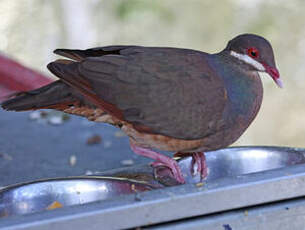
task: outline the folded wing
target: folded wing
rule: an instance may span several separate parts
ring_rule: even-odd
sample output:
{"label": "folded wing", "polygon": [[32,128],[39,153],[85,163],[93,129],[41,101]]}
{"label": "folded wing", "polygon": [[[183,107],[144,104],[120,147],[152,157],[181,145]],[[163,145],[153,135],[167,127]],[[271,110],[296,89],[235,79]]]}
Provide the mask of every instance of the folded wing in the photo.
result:
{"label": "folded wing", "polygon": [[218,129],[223,128],[222,114],[226,103],[226,92],[223,82],[210,68],[207,62],[207,54],[191,50],[168,48],[155,48],[131,46],[113,46],[111,47],[103,47],[81,51],[82,50],[56,50],[55,52],[75,60],[76,62],[56,61],[49,64],[48,68],[63,81],[71,86],[92,103],[119,119],[131,123],[139,131],[164,135],[176,138],[188,140],[200,139],[214,133]]}

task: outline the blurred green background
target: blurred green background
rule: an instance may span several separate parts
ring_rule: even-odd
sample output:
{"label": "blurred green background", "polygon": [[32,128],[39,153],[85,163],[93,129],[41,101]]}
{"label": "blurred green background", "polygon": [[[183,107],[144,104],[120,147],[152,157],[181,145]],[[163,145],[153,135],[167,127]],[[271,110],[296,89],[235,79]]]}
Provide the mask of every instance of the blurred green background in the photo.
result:
{"label": "blurred green background", "polygon": [[87,0],[0,0],[0,51],[28,66],[45,73],[52,78],[46,69],[46,64],[57,57],[51,53],[56,48],[76,48],[83,49],[96,46],[103,46],[117,44],[128,44],[154,46],[166,46],[196,49],[212,53],[222,50],[230,39],[239,34],[248,32],[262,35],[270,41],[274,49],[277,64],[284,82],[284,89],[278,89],[267,74],[261,74],[265,89],[263,105],[257,118],[247,131],[235,145],[272,145],[305,147],[305,79],[305,1],[301,0],[224,0],[220,1],[210,0],[199,1],[193,0],[113,0],[109,1]]}

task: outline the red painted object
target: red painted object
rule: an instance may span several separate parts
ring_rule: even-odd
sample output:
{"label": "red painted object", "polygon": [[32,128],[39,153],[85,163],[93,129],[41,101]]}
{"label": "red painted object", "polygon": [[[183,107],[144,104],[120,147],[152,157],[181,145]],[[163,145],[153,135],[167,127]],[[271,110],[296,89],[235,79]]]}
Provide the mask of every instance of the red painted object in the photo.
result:
{"label": "red painted object", "polygon": [[19,63],[9,58],[4,55],[0,55],[0,101],[9,95],[15,92],[24,91],[30,90],[47,84],[53,81],[52,80],[40,73],[22,65]]}

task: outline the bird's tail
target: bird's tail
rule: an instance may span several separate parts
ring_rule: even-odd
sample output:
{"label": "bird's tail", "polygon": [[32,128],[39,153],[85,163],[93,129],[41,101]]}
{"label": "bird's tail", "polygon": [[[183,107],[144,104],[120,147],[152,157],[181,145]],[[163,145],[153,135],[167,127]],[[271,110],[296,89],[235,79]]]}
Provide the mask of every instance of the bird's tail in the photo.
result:
{"label": "bird's tail", "polygon": [[14,98],[5,101],[1,104],[2,108],[6,110],[21,111],[33,110],[42,109],[56,109],[61,110],[62,106],[67,106],[74,103],[77,99],[74,94],[72,88],[60,80],[59,80],[52,83],[37,89],[30,91],[16,94]]}

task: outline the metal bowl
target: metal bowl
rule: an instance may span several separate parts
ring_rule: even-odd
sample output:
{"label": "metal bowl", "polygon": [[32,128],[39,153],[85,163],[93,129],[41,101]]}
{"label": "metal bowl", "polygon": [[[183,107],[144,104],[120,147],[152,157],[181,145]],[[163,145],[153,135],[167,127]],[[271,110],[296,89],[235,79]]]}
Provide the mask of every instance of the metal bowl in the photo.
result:
{"label": "metal bowl", "polygon": [[[176,184],[171,177],[168,169],[163,168],[163,177],[155,177],[155,171],[148,165],[137,166],[119,169],[105,172],[100,175],[66,178],[48,179],[10,186],[0,190],[0,217],[13,215],[17,215],[37,212],[62,207],[75,205],[104,200],[112,198],[122,194],[128,194],[150,190]],[[208,168],[208,176],[205,180],[206,183],[224,177],[232,177],[252,173],[295,165],[305,163],[305,149],[301,149],[278,147],[235,147],[206,153],[206,157]],[[199,175],[192,175],[190,166],[192,161],[191,157],[179,159],[179,164],[184,175],[187,183],[197,183],[202,180]]]}
{"label": "metal bowl", "polygon": [[67,206],[78,205],[111,198],[123,194],[128,194],[150,190],[153,188],[145,183],[146,182],[140,183],[135,181],[117,178],[103,177],[90,177],[59,178],[44,180],[10,186],[1,190],[0,193],[0,217],[32,213],[46,210],[50,210]]}
{"label": "metal bowl", "polygon": [[[287,167],[299,164],[305,164],[305,149],[284,147],[254,146],[252,147],[233,147],[205,153],[208,170],[208,176],[203,180],[207,183],[210,181],[225,177],[231,177],[280,168]],[[142,166],[136,166],[131,168],[117,169],[102,173],[101,175],[124,177],[132,179],[142,178],[143,175],[148,176],[145,180],[151,183],[158,181],[161,184],[165,186],[177,185],[177,182],[170,177],[171,174],[168,168],[160,168],[156,174],[156,170],[150,175],[151,168],[146,167]],[[191,168],[192,157],[186,157],[177,160],[187,183],[197,183],[201,181],[200,175],[193,175]],[[157,179],[155,175],[159,175]]]}
{"label": "metal bowl", "polygon": [[[305,149],[284,147],[264,147],[235,147],[223,149],[206,153],[206,160],[208,168],[208,175],[206,179],[206,182],[224,177],[229,177],[242,175],[280,168],[287,167],[299,164],[305,164]],[[179,164],[189,183],[197,183],[200,179],[199,175],[195,176],[191,174],[191,170],[189,170],[191,162],[191,157],[180,160]]]}

